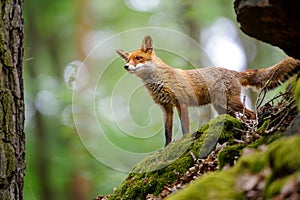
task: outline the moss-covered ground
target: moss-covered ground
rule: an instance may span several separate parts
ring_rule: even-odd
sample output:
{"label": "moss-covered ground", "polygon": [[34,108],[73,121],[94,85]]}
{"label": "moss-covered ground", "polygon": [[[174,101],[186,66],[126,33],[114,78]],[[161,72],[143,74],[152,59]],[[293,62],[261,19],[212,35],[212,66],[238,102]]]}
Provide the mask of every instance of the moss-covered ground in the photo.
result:
{"label": "moss-covered ground", "polygon": [[[268,199],[276,198],[283,199],[286,197],[283,191],[289,191],[294,187],[299,188],[300,182],[300,151],[296,150],[300,148],[300,137],[297,133],[289,134],[294,136],[286,137],[284,131],[270,131],[269,121],[263,120],[267,123],[262,123],[253,134],[260,134],[259,138],[255,138],[250,141],[244,140],[246,136],[246,127],[241,121],[228,115],[221,115],[204,125],[196,132],[192,134],[186,134],[179,140],[172,143],[167,147],[154,153],[146,158],[135,167],[116,191],[104,199],[112,199],[133,200],[146,199],[147,194],[151,194],[152,199],[161,199],[162,190],[173,183],[185,176],[188,171],[195,166],[195,158],[206,160],[213,152],[217,152],[217,156],[218,170],[214,169],[206,173],[187,185],[182,189],[168,196],[167,199],[175,200],[198,199],[255,199],[259,198]],[[299,106],[300,99],[299,95],[300,85],[298,80],[297,88],[295,94]],[[221,150],[216,151],[216,144],[222,146]],[[281,104],[278,104],[275,110],[277,112]],[[272,120],[272,114],[267,120]],[[289,109],[287,105],[283,108]],[[289,113],[294,115],[294,111]],[[279,117],[274,115],[276,119]]]}
{"label": "moss-covered ground", "polygon": [[[217,143],[223,143],[225,142],[233,144],[235,138],[241,138],[243,133],[239,130],[243,128],[243,124],[238,120],[228,115],[221,115],[201,127],[198,131],[193,134],[187,134],[181,139],[172,143],[167,147],[147,157],[133,169],[121,186],[116,190],[114,194],[110,195],[108,199],[135,199],[146,199],[147,194],[159,195],[163,187],[181,177],[189,168],[193,166],[194,162],[191,152],[198,157],[206,157],[214,148]],[[224,157],[224,162],[228,162],[226,160]]]}
{"label": "moss-covered ground", "polygon": [[[300,135],[282,138],[267,146],[267,150],[262,151],[258,150],[240,158],[235,166],[229,169],[205,175],[179,192],[166,198],[169,200],[202,199],[256,199],[248,197],[247,195],[250,189],[254,191],[255,186],[261,183],[261,191],[260,198],[269,199],[285,199],[283,187],[290,183],[298,182],[299,185],[300,169],[300,151],[298,151],[300,144]],[[254,179],[254,183],[251,187],[251,183]],[[245,176],[247,179],[242,180]],[[265,177],[261,174],[265,173]]]}

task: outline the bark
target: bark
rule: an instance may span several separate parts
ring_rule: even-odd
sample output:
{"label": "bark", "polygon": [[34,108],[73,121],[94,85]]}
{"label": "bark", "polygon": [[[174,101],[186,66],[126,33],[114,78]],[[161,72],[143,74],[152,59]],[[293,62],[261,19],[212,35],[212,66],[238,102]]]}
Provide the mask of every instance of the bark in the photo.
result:
{"label": "bark", "polygon": [[25,145],[24,122],[24,103],[22,70],[23,54],[23,43],[24,35],[23,28],[24,26],[22,13],[23,11],[23,0],[1,0],[0,5],[0,72],[0,200],[23,199],[22,192],[24,182],[25,168]]}
{"label": "bark", "polygon": [[237,15],[237,21],[240,23],[241,29],[243,32],[250,36],[279,47],[287,54],[293,57],[300,59],[300,14],[300,1],[298,0],[235,0],[234,5],[235,11]]}

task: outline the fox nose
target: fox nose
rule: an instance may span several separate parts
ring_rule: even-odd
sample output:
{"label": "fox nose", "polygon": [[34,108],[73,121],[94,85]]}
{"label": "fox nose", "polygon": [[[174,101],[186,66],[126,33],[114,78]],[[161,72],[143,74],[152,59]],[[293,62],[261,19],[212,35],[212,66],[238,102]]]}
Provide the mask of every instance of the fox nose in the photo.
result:
{"label": "fox nose", "polygon": [[127,70],[129,67],[130,66],[126,65],[123,67]]}

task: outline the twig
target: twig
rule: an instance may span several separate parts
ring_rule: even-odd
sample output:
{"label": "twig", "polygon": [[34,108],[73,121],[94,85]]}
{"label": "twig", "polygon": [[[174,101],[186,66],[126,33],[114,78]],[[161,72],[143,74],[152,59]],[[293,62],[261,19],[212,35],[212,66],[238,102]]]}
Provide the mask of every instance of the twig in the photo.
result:
{"label": "twig", "polygon": [[271,76],[262,88],[258,96],[259,98],[261,94],[264,90],[264,94],[262,95],[264,95],[262,99],[257,106],[257,104],[256,103],[257,107],[256,105],[257,108],[261,106],[262,102],[265,97],[267,92],[267,88],[266,88],[269,84],[274,76],[274,75],[277,70],[275,70]]}

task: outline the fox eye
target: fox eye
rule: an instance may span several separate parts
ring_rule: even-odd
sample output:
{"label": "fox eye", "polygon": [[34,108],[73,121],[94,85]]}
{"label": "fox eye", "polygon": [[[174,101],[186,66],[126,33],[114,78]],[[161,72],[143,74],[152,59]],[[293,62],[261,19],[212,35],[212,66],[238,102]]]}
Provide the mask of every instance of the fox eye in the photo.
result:
{"label": "fox eye", "polygon": [[143,58],[140,56],[136,56],[135,59],[137,60],[141,60]]}

